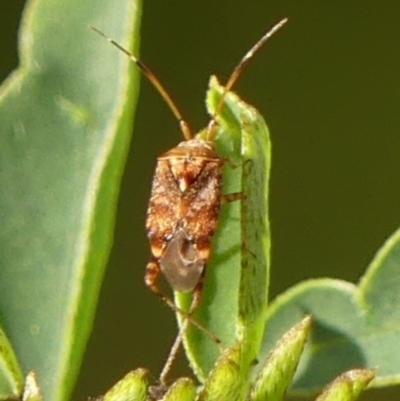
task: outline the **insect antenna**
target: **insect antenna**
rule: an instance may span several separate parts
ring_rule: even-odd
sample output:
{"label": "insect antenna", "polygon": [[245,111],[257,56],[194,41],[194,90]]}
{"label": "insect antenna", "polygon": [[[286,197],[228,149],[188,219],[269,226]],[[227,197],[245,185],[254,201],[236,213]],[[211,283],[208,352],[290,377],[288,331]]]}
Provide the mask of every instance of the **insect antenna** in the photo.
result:
{"label": "insect antenna", "polygon": [[117,42],[108,36],[96,27],[89,25],[92,30],[100,35],[108,41],[114,46],[120,50],[128,56],[138,67],[149,80],[157,90],[168,105],[174,115],[177,119],[184,137],[187,141],[193,138],[193,135],[190,129],[188,124],[179,110],[179,109],[160,81],[154,73],[145,65],[143,61],[138,58],[134,55],[128,50],[122,46]]}
{"label": "insect antenna", "polygon": [[[217,126],[216,116],[219,114],[223,106],[226,95],[232,88],[240,76],[247,64],[257,51],[287,22],[287,18],[285,18],[271,28],[243,57],[233,71],[229,78],[213,115],[207,128],[207,140],[212,141],[214,138]],[[171,369],[173,363],[176,357],[184,337],[186,331],[189,325],[191,316],[199,303],[203,285],[204,275],[194,291],[194,294],[190,308],[186,315],[183,318],[179,332],[172,346],[168,357],[159,377],[159,381],[163,387],[167,385],[167,377]]]}
{"label": "insect antenna", "polygon": [[228,80],[214,113],[208,125],[207,130],[207,140],[212,141],[214,138],[216,133],[216,129],[218,125],[216,119],[222,108],[227,94],[232,88],[237,81],[246,66],[250,60],[259,49],[279,30],[285,25],[289,18],[284,18],[263,35],[261,39],[246,53],[239,63],[234,69]]}

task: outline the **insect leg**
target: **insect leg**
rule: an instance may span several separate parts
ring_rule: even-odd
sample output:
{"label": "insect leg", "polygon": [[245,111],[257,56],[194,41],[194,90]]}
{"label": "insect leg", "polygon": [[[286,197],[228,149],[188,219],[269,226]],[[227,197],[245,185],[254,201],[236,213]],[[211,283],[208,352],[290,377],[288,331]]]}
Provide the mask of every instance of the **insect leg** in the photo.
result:
{"label": "insect leg", "polygon": [[[221,200],[221,204],[224,204],[240,200],[245,200],[247,196],[244,192],[237,192],[233,193],[227,194],[222,195]],[[237,165],[233,164],[232,163],[229,159],[225,160],[230,163],[231,168],[236,168],[240,166],[245,166],[249,163],[251,163],[251,160],[246,160],[243,162]]]}
{"label": "insect leg", "polygon": [[[180,347],[183,340],[183,337],[189,325],[191,316],[198,306],[200,302],[203,291],[205,275],[205,269],[201,276],[199,281],[193,291],[193,296],[190,308],[188,314],[184,318],[178,334],[172,346],[166,362],[162,371],[159,378],[160,383],[165,386],[167,377],[171,369],[173,363],[176,358],[178,352]],[[212,335],[215,342],[219,345],[221,345],[221,341],[214,335]]]}
{"label": "insect leg", "polygon": [[240,200],[244,200],[246,197],[246,195],[242,192],[235,192],[237,193],[233,193],[222,195],[221,199],[221,203],[224,204]]}
{"label": "insect leg", "polygon": [[[191,315],[193,308],[193,301],[189,312],[186,312],[182,309],[176,306],[172,299],[167,296],[159,289],[157,284],[157,280],[160,274],[160,267],[156,259],[152,259],[146,267],[145,278],[145,283],[148,288],[152,291],[164,302],[173,310],[179,313],[186,319],[195,326],[202,331],[218,344],[220,344],[221,340],[206,328],[194,319]],[[199,298],[195,306],[197,306],[200,299]],[[196,292],[197,285],[194,291]]]}

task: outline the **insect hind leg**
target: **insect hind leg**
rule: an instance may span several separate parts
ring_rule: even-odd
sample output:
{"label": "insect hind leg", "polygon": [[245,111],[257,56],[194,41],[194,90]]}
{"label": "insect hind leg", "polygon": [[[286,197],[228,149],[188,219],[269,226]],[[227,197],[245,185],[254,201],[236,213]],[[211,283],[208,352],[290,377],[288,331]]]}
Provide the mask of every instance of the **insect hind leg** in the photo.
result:
{"label": "insect hind leg", "polygon": [[[193,299],[189,312],[187,312],[175,305],[174,301],[160,290],[157,284],[157,281],[161,271],[157,260],[152,259],[146,267],[145,277],[144,280],[147,287],[153,292],[165,303],[174,311],[180,314],[184,318],[186,319],[200,330],[202,331],[214,341],[218,344],[222,344],[222,342],[216,335],[211,332],[205,327],[195,320],[191,315],[193,311],[197,306],[200,300],[200,296],[196,294],[196,289],[194,290]],[[196,300],[195,306],[194,304],[193,300]],[[199,285],[202,280],[200,280]]]}
{"label": "insect hind leg", "polygon": [[[182,322],[177,336],[171,348],[170,352],[160,375],[159,380],[162,386],[166,386],[167,376],[171,369],[173,363],[176,358],[178,352],[183,340],[183,338],[187,330],[192,318],[191,316],[198,306],[200,302],[203,292],[205,274],[204,270],[199,280],[193,291],[193,296],[189,311],[184,318]],[[221,342],[218,340],[217,344],[221,346]],[[214,338],[215,342],[215,335],[211,333]]]}

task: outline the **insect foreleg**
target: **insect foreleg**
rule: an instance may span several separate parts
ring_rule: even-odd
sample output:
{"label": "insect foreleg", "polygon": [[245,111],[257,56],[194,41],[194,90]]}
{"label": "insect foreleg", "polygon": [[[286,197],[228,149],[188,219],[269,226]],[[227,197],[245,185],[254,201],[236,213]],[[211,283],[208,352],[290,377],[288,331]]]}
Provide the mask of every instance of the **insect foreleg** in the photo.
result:
{"label": "insect foreleg", "polygon": [[237,192],[233,193],[222,195],[221,200],[221,204],[223,204],[230,203],[235,201],[242,200],[246,199],[246,195],[242,192]]}

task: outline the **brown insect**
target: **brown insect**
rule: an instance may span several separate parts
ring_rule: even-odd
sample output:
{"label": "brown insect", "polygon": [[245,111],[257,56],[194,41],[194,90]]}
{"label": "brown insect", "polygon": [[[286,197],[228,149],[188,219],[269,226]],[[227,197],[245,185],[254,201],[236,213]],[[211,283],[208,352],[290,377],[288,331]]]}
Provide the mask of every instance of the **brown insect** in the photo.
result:
{"label": "brown insect", "polygon": [[[193,323],[216,341],[220,342],[217,337],[193,319],[191,315],[198,305],[202,294],[207,262],[210,258],[212,237],[217,229],[221,203],[234,201],[243,198],[241,193],[222,195],[222,169],[226,160],[217,154],[213,142],[217,128],[217,117],[223,105],[226,94],[230,91],[250,59],[267,40],[286,23],[288,19],[283,19],[265,34],[245,55],[233,71],[207,128],[206,140],[194,136],[178,108],[159,80],[146,65],[127,50],[97,29],[92,28],[131,58],[157,89],[168,105],[179,122],[185,140],[158,158],[148,208],[146,226],[152,254],[151,259],[146,268],[145,284],[173,309],[182,314],[185,318],[160,377],[160,385],[165,385],[167,375],[174,360],[189,321]],[[188,312],[179,309],[172,300],[159,289],[157,280],[161,271],[174,292],[193,292],[192,304]]]}

